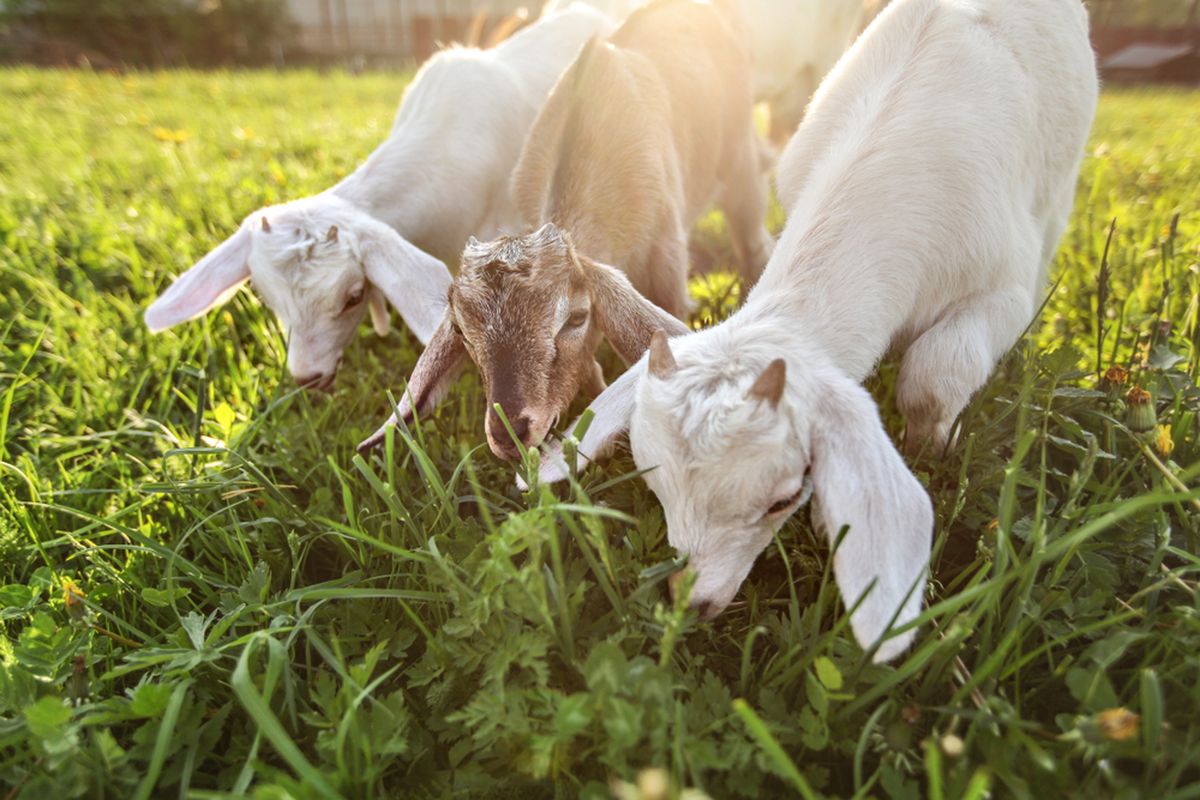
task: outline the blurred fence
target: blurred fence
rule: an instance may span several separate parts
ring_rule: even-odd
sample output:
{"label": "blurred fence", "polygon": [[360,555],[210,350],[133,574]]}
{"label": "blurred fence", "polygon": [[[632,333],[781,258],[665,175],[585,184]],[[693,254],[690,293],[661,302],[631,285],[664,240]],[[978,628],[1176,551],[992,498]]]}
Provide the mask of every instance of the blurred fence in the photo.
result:
{"label": "blurred fence", "polygon": [[385,66],[424,61],[440,44],[454,42],[486,43],[504,35],[540,12],[541,0],[0,0],[0,58],[46,64],[72,64],[86,61],[96,66],[151,66],[240,64],[285,66],[317,62]]}
{"label": "blurred fence", "polygon": [[422,61],[432,53],[440,42],[486,42],[502,28],[513,15],[525,20],[539,12],[540,4],[526,0],[286,0],[292,21],[292,49],[305,56],[326,59],[350,56],[367,59],[375,63],[411,60]]}

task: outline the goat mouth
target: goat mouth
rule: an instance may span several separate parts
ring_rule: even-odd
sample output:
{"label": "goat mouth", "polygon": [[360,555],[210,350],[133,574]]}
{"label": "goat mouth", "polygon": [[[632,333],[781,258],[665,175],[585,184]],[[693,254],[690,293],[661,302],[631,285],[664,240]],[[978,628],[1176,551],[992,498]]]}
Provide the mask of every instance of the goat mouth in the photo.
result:
{"label": "goat mouth", "polygon": [[307,381],[299,385],[305,390],[326,393],[330,392],[336,379],[336,372],[331,374]]}
{"label": "goat mouth", "polygon": [[[507,462],[516,463],[522,460],[521,448],[509,438],[506,431],[501,440],[488,435],[489,448],[495,456]],[[529,443],[522,442],[522,447],[527,451],[537,450],[551,439],[546,435],[531,439]]]}
{"label": "goat mouth", "polygon": [[[514,463],[522,461],[521,451],[516,445],[509,442],[502,443],[498,442],[489,442],[490,448],[495,456],[507,462]],[[536,449],[536,445],[526,445],[524,449],[529,450]]]}

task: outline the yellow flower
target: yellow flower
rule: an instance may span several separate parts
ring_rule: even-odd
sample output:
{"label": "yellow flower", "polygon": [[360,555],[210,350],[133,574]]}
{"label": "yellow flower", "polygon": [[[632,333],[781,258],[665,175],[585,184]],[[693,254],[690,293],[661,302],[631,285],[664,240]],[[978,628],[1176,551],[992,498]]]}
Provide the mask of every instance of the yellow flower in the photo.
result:
{"label": "yellow flower", "polygon": [[1174,444],[1172,434],[1172,429],[1170,425],[1160,425],[1156,428],[1155,447],[1159,454],[1165,458],[1170,456],[1174,449]]}
{"label": "yellow flower", "polygon": [[64,603],[69,608],[78,605],[83,604],[86,593],[69,579],[65,578],[62,581]]}
{"label": "yellow flower", "polygon": [[1138,734],[1140,716],[1121,707],[1101,711],[1096,717],[1096,721],[1103,736],[1111,741],[1122,742],[1130,740]]}
{"label": "yellow flower", "polygon": [[1111,386],[1122,386],[1127,383],[1129,376],[1128,370],[1124,367],[1119,365],[1113,365],[1105,373],[1103,377]]}
{"label": "yellow flower", "polygon": [[170,129],[162,127],[154,127],[153,134],[157,140],[177,144],[181,144],[185,142],[190,138],[190,134],[187,130],[181,129]]}
{"label": "yellow flower", "polygon": [[75,620],[80,620],[86,617],[88,611],[84,600],[86,593],[69,579],[63,578],[62,583],[64,604],[69,617]]}

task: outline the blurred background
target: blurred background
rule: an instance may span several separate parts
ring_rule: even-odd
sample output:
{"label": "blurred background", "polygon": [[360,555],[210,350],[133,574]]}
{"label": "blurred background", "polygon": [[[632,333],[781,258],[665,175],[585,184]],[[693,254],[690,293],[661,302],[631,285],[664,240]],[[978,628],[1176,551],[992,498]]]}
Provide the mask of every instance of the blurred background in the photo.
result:
{"label": "blurred background", "polygon": [[[424,60],[442,44],[455,42],[487,45],[505,37],[541,12],[541,4],[518,0],[0,0],[0,60],[48,65],[87,65],[103,69],[181,66],[343,66],[352,69],[409,67]],[[1200,82],[1200,0],[1090,0],[1095,45],[1109,81]]]}

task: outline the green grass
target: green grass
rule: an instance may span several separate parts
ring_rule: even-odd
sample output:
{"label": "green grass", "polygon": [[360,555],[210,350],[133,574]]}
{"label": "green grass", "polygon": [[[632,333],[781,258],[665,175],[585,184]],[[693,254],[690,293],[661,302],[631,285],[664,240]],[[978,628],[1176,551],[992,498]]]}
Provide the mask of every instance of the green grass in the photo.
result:
{"label": "green grass", "polygon": [[[1196,378],[1200,355],[1200,94],[1111,91],[1104,97],[1073,220],[1052,275],[1059,282],[1041,321],[963,416],[960,443],[948,456],[914,464],[938,510],[932,580],[916,646],[893,666],[871,666],[849,636],[824,545],[801,512],[761,559],[731,610],[710,625],[668,602],[665,583],[673,562],[660,509],[623,454],[568,488],[520,493],[482,444],[483,395],[468,375],[441,411],[385,456],[357,459],[352,445],[374,428],[417,353],[403,330],[379,340],[365,326],[330,397],[294,391],[281,364],[285,345],[279,326],[247,291],[203,321],[151,338],[139,318],[150,298],[258,206],[322,189],[358,162],[388,130],[401,77],[250,73],[108,75],[14,70],[0,72],[0,552],[0,787],[0,797],[546,797],[607,796],[609,782],[660,767],[673,788],[698,787],[714,797],[1200,797],[1200,516]],[[1141,437],[1127,429],[1121,396],[1096,375],[1116,363],[1153,394],[1161,428]],[[715,214],[696,233],[698,257],[726,262],[728,242]],[[703,318],[728,312],[728,280],[698,281]],[[894,364],[870,383],[895,434]]]}

